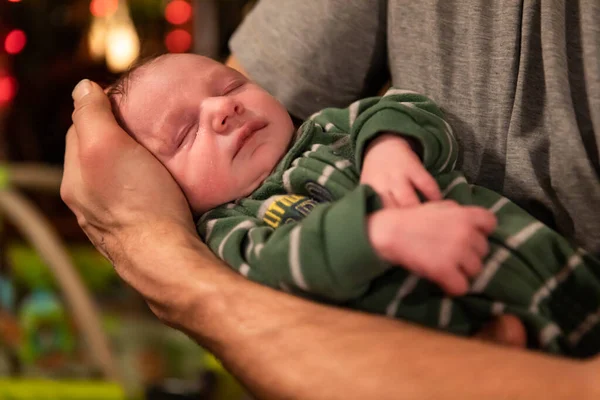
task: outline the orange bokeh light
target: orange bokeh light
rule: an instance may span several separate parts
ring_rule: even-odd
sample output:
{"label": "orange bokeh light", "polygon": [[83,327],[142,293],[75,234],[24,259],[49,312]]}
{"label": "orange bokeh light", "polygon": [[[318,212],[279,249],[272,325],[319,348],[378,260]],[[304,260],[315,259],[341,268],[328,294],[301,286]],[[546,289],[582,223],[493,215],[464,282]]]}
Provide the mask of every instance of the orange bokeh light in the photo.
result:
{"label": "orange bokeh light", "polygon": [[191,47],[192,42],[192,38],[190,33],[182,29],[175,29],[167,34],[165,38],[165,44],[168,51],[172,53],[182,53],[188,51]]}
{"label": "orange bokeh light", "polygon": [[111,15],[117,11],[118,5],[118,0],[92,0],[90,4],[90,12],[96,17],[103,17]]}
{"label": "orange bokeh light", "polygon": [[17,82],[15,78],[11,76],[0,76],[0,104],[5,103],[11,101],[15,97],[17,90]]}
{"label": "orange bokeh light", "polygon": [[191,5],[187,1],[181,0],[173,0],[166,6],[165,11],[165,17],[168,22],[175,25],[179,25],[185,23],[191,19],[192,15],[192,9]]}
{"label": "orange bokeh light", "polygon": [[22,51],[25,46],[27,39],[25,33],[21,30],[16,29],[9,32],[5,39],[4,46],[6,52],[10,54],[16,54]]}

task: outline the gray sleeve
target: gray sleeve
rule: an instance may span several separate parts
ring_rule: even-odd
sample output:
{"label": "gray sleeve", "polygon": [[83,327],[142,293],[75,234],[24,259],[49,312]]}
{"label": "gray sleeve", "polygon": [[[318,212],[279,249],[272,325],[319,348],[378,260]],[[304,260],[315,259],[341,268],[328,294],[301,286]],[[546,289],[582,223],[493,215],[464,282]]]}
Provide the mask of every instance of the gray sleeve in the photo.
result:
{"label": "gray sleeve", "polygon": [[234,34],[229,43],[230,49],[250,76],[254,80],[280,100],[294,116],[304,119],[319,109],[332,106],[345,107],[355,100],[375,93],[388,78],[386,51],[386,0],[359,1],[333,0],[261,0],[249,14]]}

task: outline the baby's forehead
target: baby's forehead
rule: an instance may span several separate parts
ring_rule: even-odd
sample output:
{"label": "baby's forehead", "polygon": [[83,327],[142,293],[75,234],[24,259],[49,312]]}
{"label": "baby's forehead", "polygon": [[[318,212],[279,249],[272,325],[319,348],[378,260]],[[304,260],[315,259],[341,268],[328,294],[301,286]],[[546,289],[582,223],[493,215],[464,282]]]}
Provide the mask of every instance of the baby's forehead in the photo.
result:
{"label": "baby's forehead", "polygon": [[171,73],[175,72],[179,74],[184,74],[192,72],[199,74],[209,72],[215,69],[219,70],[226,68],[224,65],[209,58],[193,54],[189,54],[166,54],[158,57],[148,64],[143,66],[146,74],[154,72],[156,73],[165,72]]}

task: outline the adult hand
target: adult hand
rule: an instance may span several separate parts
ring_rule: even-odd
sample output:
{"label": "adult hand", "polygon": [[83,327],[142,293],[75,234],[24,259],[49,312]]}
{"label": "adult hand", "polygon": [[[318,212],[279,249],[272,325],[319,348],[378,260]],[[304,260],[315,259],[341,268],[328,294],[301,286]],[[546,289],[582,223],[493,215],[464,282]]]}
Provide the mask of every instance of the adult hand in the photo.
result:
{"label": "adult hand", "polygon": [[60,195],[77,217],[79,224],[96,247],[116,265],[127,249],[136,245],[134,241],[146,232],[154,230],[159,221],[173,223],[194,231],[193,220],[187,203],[181,191],[166,169],[145,149],[124,132],[118,125],[112,113],[109,100],[98,85],[87,80],[82,80],[73,91],[74,106],[73,119],[74,124],[67,132],[64,172]]}
{"label": "adult hand", "polygon": [[393,134],[385,134],[373,140],[366,149],[360,180],[362,183],[370,185],[379,195],[385,208],[392,207],[401,207],[419,205],[420,201],[416,191],[418,191],[428,200],[434,201],[442,198],[440,190],[437,183],[428,171],[424,168],[423,164],[408,140]]}
{"label": "adult hand", "polygon": [[487,237],[496,228],[496,219],[494,214],[483,208],[470,206],[461,206],[452,201],[430,202],[416,207],[397,209],[383,209],[368,216],[368,235],[374,249],[380,257],[394,265],[398,265],[436,283],[451,295],[464,295],[468,289],[468,279],[475,276],[481,271],[483,258],[487,255],[489,248]]}

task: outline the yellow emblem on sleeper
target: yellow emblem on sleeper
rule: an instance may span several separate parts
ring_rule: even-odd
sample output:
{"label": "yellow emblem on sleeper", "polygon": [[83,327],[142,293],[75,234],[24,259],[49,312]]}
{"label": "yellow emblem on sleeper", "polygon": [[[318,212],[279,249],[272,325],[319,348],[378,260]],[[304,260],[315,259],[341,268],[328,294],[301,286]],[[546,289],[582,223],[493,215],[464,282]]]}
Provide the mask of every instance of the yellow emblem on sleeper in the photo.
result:
{"label": "yellow emblem on sleeper", "polygon": [[309,197],[291,194],[291,195],[275,196],[268,206],[262,217],[263,221],[273,228],[277,228],[282,222],[286,223],[300,220],[310,213],[319,203]]}

